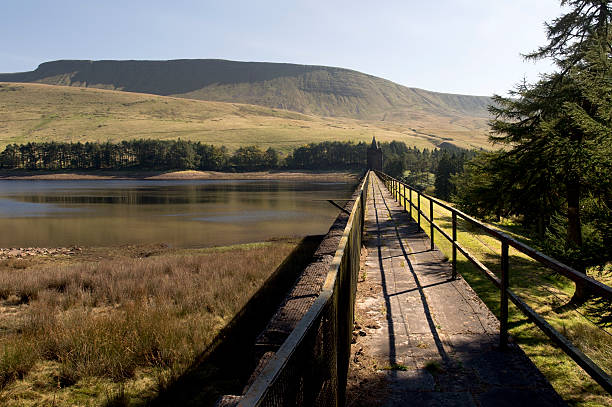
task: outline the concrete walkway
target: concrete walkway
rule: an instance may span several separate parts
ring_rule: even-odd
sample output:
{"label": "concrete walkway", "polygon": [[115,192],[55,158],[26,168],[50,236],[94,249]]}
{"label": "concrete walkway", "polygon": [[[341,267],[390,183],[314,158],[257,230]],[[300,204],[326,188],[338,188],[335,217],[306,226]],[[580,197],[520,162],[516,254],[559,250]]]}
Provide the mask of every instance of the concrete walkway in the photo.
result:
{"label": "concrete walkway", "polygon": [[565,404],[538,370],[515,344],[503,352],[497,349],[499,322],[463,279],[451,280],[451,267],[439,250],[431,251],[428,237],[395,201],[379,179],[373,175],[369,189],[366,222],[368,256],[365,263],[368,284],[379,285],[381,294],[359,299],[357,307],[377,323],[365,329],[366,336],[359,338],[358,345],[386,367],[387,392],[379,405],[392,406],[412,405],[417,406],[561,406]]}

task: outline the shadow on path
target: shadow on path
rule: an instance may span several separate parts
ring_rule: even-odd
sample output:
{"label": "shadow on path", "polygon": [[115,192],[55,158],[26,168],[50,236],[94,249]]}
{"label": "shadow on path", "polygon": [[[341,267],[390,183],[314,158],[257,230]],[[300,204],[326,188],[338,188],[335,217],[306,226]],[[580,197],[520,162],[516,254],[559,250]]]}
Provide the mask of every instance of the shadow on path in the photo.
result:
{"label": "shadow on path", "polygon": [[[463,279],[451,279],[451,267],[438,250],[426,250],[430,245],[429,239],[422,229],[395,202],[375,175],[372,179],[372,198],[368,198],[368,232],[372,239],[376,234],[376,248],[372,247],[365,265],[369,283],[358,286],[357,301],[361,319],[380,323],[365,326],[363,335],[357,336],[351,355],[351,379],[347,390],[349,406],[428,406],[511,407],[535,405],[553,407],[566,405],[541,373],[517,345],[511,344],[506,352],[497,349],[499,324],[491,312]],[[388,361],[390,366],[381,368]]]}
{"label": "shadow on path", "polygon": [[[420,281],[411,261],[399,231],[397,223],[393,220],[393,214],[384,198],[379,184],[377,184],[382,201],[388,214],[390,221],[395,231],[396,239],[401,249],[403,257],[407,264],[416,285],[416,289],[404,291],[406,292],[418,290],[428,325],[434,340],[437,350],[445,364],[450,360],[444,347],[432,316],[430,308],[427,299]],[[390,296],[387,291],[385,283],[383,279],[383,292],[388,308],[388,314],[391,314],[390,304],[389,300]],[[410,231],[407,232],[411,234],[421,232],[416,223],[411,221],[409,225]],[[376,213],[378,232],[379,230],[379,257],[380,255],[380,225],[378,217],[378,212],[376,208],[376,194],[373,194]],[[381,273],[384,277],[384,272],[381,259],[380,263]],[[392,360],[392,365],[395,364],[395,360]],[[440,283],[429,286],[439,285]],[[392,295],[397,295],[400,293],[396,293]],[[397,356],[394,353],[393,358]],[[392,324],[389,328],[392,329]]]}

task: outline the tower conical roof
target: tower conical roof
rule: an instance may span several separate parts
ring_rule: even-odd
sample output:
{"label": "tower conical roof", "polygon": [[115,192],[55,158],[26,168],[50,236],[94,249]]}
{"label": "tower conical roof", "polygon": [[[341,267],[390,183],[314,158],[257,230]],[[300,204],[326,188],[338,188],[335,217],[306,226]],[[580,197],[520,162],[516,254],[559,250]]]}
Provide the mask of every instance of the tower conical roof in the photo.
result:
{"label": "tower conical roof", "polygon": [[375,137],[374,135],[372,140],[371,147],[371,148],[376,149],[378,149],[378,144],[375,138]]}

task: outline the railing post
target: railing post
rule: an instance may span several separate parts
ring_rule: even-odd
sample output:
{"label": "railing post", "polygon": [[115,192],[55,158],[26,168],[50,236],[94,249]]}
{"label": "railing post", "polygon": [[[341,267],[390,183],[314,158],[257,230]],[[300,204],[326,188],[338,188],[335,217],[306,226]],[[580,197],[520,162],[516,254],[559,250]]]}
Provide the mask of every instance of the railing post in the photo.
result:
{"label": "railing post", "polygon": [[394,199],[398,200],[397,199],[397,180],[394,179]]}
{"label": "railing post", "polygon": [[418,223],[419,229],[421,225],[421,218],[420,201],[421,203],[420,196],[421,196],[419,191],[417,189],[417,207]]}
{"label": "railing post", "polygon": [[455,279],[457,278],[457,245],[456,247],[457,239],[457,215],[453,210],[452,215],[452,278]]}
{"label": "railing post", "polygon": [[403,207],[406,212],[406,187],[404,183],[403,185],[403,193],[404,195],[403,200],[402,204],[403,202]]}
{"label": "railing post", "polygon": [[409,187],[409,211],[410,217],[412,220],[412,189],[413,188]]}
{"label": "railing post", "polygon": [[434,225],[433,206],[433,201],[430,197],[429,201],[430,203],[429,207],[430,215],[429,213],[430,223],[430,229],[431,245],[431,249],[433,252],[434,248]]}
{"label": "railing post", "polygon": [[501,252],[501,274],[500,309],[500,348],[504,350],[507,346],[508,338],[508,298],[507,291],[509,284],[509,264],[508,251],[509,247],[507,242],[502,241]]}
{"label": "railing post", "polygon": [[395,199],[398,200],[399,200],[398,195],[399,197],[399,189],[398,182],[399,181],[395,180]]}

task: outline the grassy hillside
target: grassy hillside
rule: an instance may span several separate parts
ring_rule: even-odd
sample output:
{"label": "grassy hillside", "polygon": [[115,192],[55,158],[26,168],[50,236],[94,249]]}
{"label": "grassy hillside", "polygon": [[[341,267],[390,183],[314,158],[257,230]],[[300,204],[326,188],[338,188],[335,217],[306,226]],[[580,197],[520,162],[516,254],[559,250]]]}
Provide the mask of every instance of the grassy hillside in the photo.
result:
{"label": "grassy hillside", "polygon": [[379,120],[405,123],[414,119],[414,115],[431,114],[445,117],[449,120],[466,116],[487,117],[486,107],[492,101],[487,97],[446,94],[405,87],[384,79],[347,69],[321,66],[216,60],[128,61],[82,61],[66,60],[43,63],[33,72],[0,74],[0,81],[17,82],[34,82],[57,85],[101,88],[214,101],[246,103],[324,116],[347,117],[369,120]]}
{"label": "grassy hillside", "polygon": [[444,142],[450,142],[463,147],[489,147],[486,138],[486,119],[475,117],[449,117],[426,112],[414,112],[405,123],[381,121],[367,121],[348,118],[324,118],[284,110],[244,104],[215,102],[97,89],[22,83],[0,83],[0,149],[11,143],[25,143],[31,141],[116,141],[139,138],[174,139],[180,138],[226,146],[233,149],[241,145],[254,144],[264,147],[272,146],[286,152],[300,145],[328,140],[353,141],[370,141],[374,134],[379,141],[399,140],[420,147],[432,148]]}

